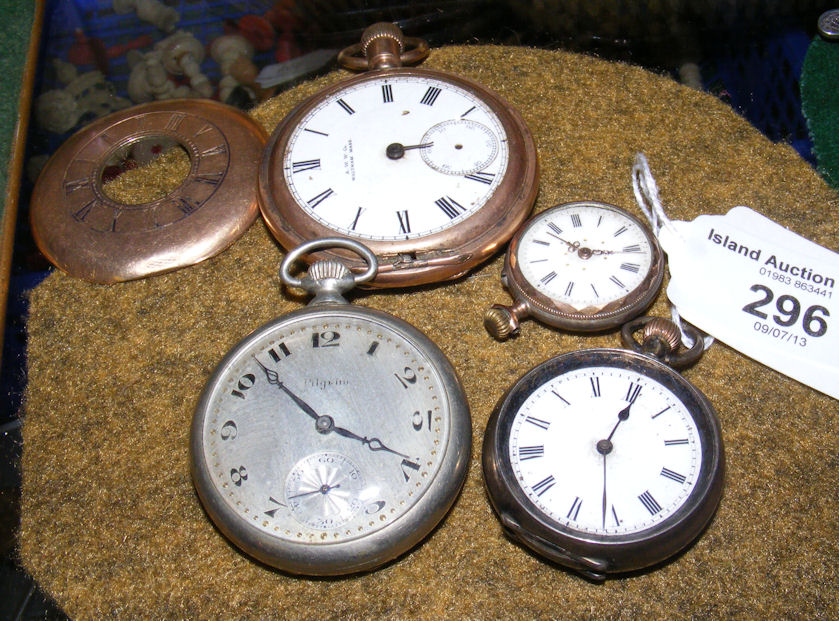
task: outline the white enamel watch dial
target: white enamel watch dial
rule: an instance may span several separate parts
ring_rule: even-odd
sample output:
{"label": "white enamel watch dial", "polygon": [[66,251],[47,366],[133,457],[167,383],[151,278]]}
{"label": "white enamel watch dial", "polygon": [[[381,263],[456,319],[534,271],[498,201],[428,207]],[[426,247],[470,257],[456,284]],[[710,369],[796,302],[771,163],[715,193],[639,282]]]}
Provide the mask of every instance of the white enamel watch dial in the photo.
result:
{"label": "white enamel watch dial", "polygon": [[317,222],[334,231],[363,240],[397,241],[415,239],[448,229],[477,212],[496,189],[508,166],[507,136],[496,114],[480,99],[464,89],[435,78],[395,75],[362,82],[342,89],[302,118],[289,138],[284,159],[284,176],[298,207]]}
{"label": "white enamel watch dial", "polygon": [[325,274],[303,282],[311,291],[328,297],[259,328],[230,351],[208,382],[197,409],[192,428],[193,473],[199,495],[212,519],[233,542],[259,560],[291,572],[310,574],[341,574],[371,569],[403,553],[430,532],[450,507],[465,478],[472,429],[466,401],[454,370],[438,348],[413,327],[383,312],[337,303],[331,287],[349,274],[344,267],[315,263],[311,269]]}
{"label": "white enamel watch dial", "polygon": [[403,66],[402,35],[392,24],[372,26],[363,37],[368,60],[356,59],[367,72],[320,91],[289,114],[275,130],[267,146],[259,172],[260,207],[271,232],[285,247],[294,247],[308,239],[338,235],[365,242],[378,257],[380,268],[372,286],[405,286],[455,278],[490,257],[522,225],[536,197],[538,181],[538,162],[533,138],[518,112],[493,92],[472,81],[446,73]]}
{"label": "white enamel watch dial", "polygon": [[548,557],[599,578],[606,573],[639,569],[663,560],[686,545],[706,526],[720,498],[723,460],[718,422],[709,402],[676,372],[644,355],[618,350],[588,350],[559,356],[531,370],[507,393],[490,421],[484,453],[484,467],[491,498],[504,523],[516,537]]}
{"label": "white enamel watch dial", "polygon": [[589,331],[615,327],[641,313],[653,300],[659,289],[663,276],[663,255],[654,237],[641,221],[624,210],[607,204],[588,201],[559,205],[534,216],[515,236],[509,247],[503,275],[504,283],[517,302],[511,307],[496,305],[487,312],[487,329],[500,339],[517,330],[519,319],[531,314],[551,326],[580,331]]}

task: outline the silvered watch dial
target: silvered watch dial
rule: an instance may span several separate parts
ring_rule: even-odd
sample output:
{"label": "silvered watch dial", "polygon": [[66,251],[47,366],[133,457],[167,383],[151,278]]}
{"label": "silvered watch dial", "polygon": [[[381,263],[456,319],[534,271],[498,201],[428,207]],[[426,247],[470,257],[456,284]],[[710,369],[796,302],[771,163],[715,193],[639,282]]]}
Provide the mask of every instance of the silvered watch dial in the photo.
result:
{"label": "silvered watch dial", "polygon": [[228,354],[208,383],[197,410],[193,428],[193,468],[199,495],[219,528],[242,548],[265,562],[293,572],[316,574],[347,573],[375,567],[404,551],[428,533],[450,506],[463,480],[470,433],[468,410],[453,370],[437,348],[414,328],[384,313],[345,305],[306,309],[287,315],[255,331]]}

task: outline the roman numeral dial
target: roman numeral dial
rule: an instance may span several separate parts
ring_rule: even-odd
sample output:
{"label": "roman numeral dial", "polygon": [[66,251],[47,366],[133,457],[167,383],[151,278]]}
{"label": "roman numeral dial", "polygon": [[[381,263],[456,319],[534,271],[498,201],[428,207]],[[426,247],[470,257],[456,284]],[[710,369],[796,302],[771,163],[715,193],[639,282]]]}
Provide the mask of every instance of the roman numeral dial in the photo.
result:
{"label": "roman numeral dial", "polygon": [[655,299],[663,277],[663,255],[649,228],[633,215],[615,206],[594,202],[577,202],[557,206],[541,212],[528,222],[512,240],[508,252],[514,257],[507,272],[507,287],[518,302],[524,303],[534,316],[550,325],[570,330],[591,331],[618,326],[638,315]]}
{"label": "roman numeral dial", "polygon": [[[590,358],[601,363],[570,363],[557,375],[548,374],[541,383],[523,377],[529,396],[515,399],[522,404],[514,414],[510,413],[509,441],[505,456],[521,491],[538,510],[560,524],[581,532],[600,535],[637,533],[652,527],[678,512],[697,484],[702,460],[700,429],[679,394],[657,377],[617,363],[622,353],[613,351],[590,350],[558,357],[563,359]],[[542,365],[558,364],[555,359]]]}
{"label": "roman numeral dial", "polygon": [[509,149],[505,127],[496,112],[473,93],[456,84],[438,78],[396,75],[360,81],[340,89],[298,118],[282,154],[282,184],[290,194],[290,200],[281,201],[285,209],[290,203],[321,227],[359,240],[404,242],[442,233],[478,213],[503,182],[509,165]]}

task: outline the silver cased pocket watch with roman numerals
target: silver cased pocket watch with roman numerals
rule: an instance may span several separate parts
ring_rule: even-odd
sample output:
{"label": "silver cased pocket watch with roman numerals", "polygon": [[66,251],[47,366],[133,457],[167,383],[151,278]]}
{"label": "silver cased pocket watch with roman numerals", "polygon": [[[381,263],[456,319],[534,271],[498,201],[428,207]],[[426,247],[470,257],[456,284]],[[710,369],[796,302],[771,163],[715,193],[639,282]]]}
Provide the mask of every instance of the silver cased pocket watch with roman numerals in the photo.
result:
{"label": "silver cased pocket watch with roman numerals", "polygon": [[571,331],[591,332],[617,327],[641,313],[652,303],[660,288],[664,272],[664,256],[656,239],[648,228],[638,218],[617,206],[593,201],[580,201],[554,206],[532,217],[513,237],[509,245],[502,274],[502,282],[514,299],[513,305],[494,305],[485,312],[484,326],[495,338],[502,340],[518,332],[521,319],[531,316],[548,325]]}
{"label": "silver cased pocket watch with roman numerals", "polygon": [[[394,24],[380,23],[367,28],[360,43],[339,53],[340,64],[364,73],[324,89],[295,108],[278,126],[269,141],[259,171],[259,203],[269,230],[288,249],[310,239],[340,235],[363,242],[379,257],[379,272],[370,285],[380,287],[408,286],[456,278],[490,257],[508,240],[527,217],[538,191],[538,160],[534,141],[520,114],[497,94],[470,80],[449,73],[403,66],[423,59],[429,52],[425,41],[404,36]],[[356,256],[342,255],[353,269],[361,269]]]}
{"label": "silver cased pocket watch with roman numerals", "polygon": [[[345,239],[325,239],[306,243],[288,254],[280,271],[283,282],[316,295],[307,307],[282,316],[254,331],[226,354],[205,387],[194,416],[191,433],[191,461],[194,484],[208,515],[226,537],[256,559],[288,572],[309,575],[338,575],[373,569],[399,556],[423,539],[446,515],[466,478],[471,445],[471,420],[467,400],[454,368],[436,345],[417,329],[387,313],[348,304],[341,294],[359,283],[376,276],[376,256],[360,243]],[[291,275],[291,265],[308,252],[336,246],[356,252],[368,263],[365,273],[355,276],[343,264],[333,261],[316,261],[302,280]]]}
{"label": "silver cased pocket watch with roman numerals", "polygon": [[[489,497],[507,533],[540,555],[577,571],[591,579],[602,580],[608,575],[650,567],[676,554],[698,537],[713,516],[722,494],[724,457],[720,426],[711,403],[698,389],[651,353],[670,363],[694,361],[701,352],[701,342],[687,353],[670,358],[678,346],[678,329],[668,320],[644,318],[645,346],[631,351],[604,348],[571,352],[551,358],[528,371],[501,398],[489,420],[483,444],[483,470]],[[624,327],[624,343],[633,346],[632,323]]]}

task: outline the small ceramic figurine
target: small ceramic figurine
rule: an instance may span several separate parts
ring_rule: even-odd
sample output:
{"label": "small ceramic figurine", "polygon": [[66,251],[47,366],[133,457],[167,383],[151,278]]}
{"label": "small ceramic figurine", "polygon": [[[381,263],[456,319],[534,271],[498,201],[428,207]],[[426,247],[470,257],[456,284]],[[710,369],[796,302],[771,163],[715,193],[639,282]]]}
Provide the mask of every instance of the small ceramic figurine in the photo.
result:
{"label": "small ceramic figurine", "polygon": [[215,39],[210,46],[210,55],[220,66],[222,77],[219,83],[219,100],[226,102],[234,89],[242,84],[235,74],[246,76],[250,73],[248,65],[253,65],[251,59],[254,54],[254,47],[243,35],[233,33],[221,36]]}
{"label": "small ceramic figurine", "polygon": [[133,11],[136,11],[138,18],[151,24],[165,32],[172,32],[180,17],[178,13],[174,8],[167,6],[158,0],[113,0],[112,5],[116,14],[126,14]]}
{"label": "small ceramic figurine", "polygon": [[[209,98],[216,89],[199,68],[205,56],[204,46],[192,34],[181,30],[157,43],[152,51],[144,54],[132,50],[127,54],[128,63],[132,68],[127,89],[130,97],[136,103],[175,98]],[[177,85],[170,79],[169,75],[185,75],[189,80],[189,85]]]}
{"label": "small ceramic figurine", "polygon": [[92,71],[79,74],[75,66],[59,59],[53,59],[53,65],[58,81],[66,85],[64,89],[55,89],[44,92],[35,101],[35,117],[39,126],[50,132],[63,133],[69,131],[82,120],[91,120],[130,106],[131,102],[115,95],[115,90],[100,71]]}

